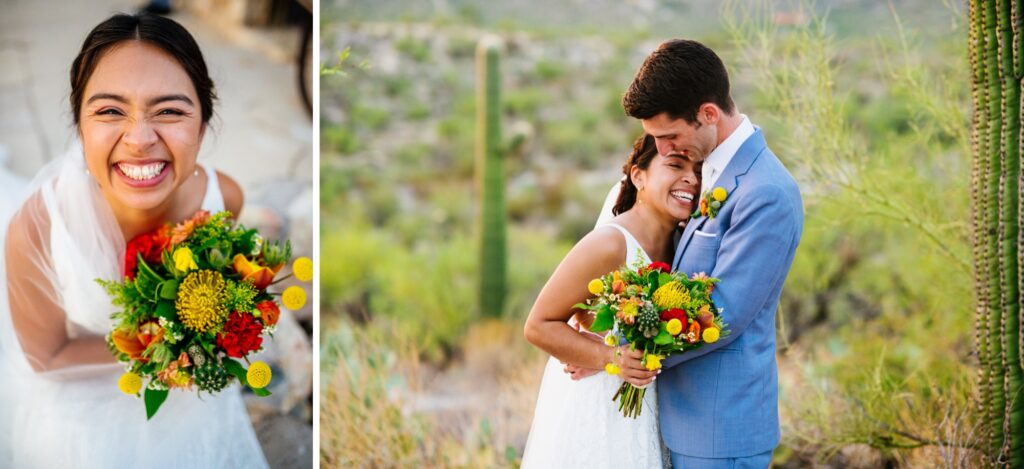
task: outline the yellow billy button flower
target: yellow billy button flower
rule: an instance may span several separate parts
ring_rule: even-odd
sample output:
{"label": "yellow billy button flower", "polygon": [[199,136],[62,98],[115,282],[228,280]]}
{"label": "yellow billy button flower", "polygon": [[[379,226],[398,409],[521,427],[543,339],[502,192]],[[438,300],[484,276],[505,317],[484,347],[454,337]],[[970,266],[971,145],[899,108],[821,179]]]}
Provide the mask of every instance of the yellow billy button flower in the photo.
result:
{"label": "yellow billy button flower", "polygon": [[185,272],[198,269],[198,267],[194,259],[192,251],[187,247],[180,247],[174,251],[172,256],[176,269],[180,271]]}
{"label": "yellow billy button flower", "polygon": [[727,192],[724,188],[720,187],[715,187],[712,192],[712,198],[719,202],[724,202],[727,198]]}
{"label": "yellow billy button flower", "polygon": [[660,355],[650,354],[645,356],[645,368],[652,372],[661,368],[661,361],[664,357]]}
{"label": "yellow billy button flower", "polygon": [[272,376],[271,368],[264,362],[260,361],[256,361],[251,364],[246,374],[246,379],[250,387],[257,389],[265,388],[270,383]]}
{"label": "yellow billy button flower", "polygon": [[295,286],[287,287],[282,294],[281,300],[283,305],[289,310],[296,311],[302,308],[306,301],[306,293],[301,287]]}
{"label": "yellow billy button flower", "polygon": [[703,330],[702,337],[705,343],[714,343],[718,341],[720,337],[720,330],[716,327],[710,327]]}
{"label": "yellow billy button flower", "polygon": [[682,324],[679,319],[673,318],[667,324],[666,328],[668,333],[674,336],[678,335],[682,330]]}
{"label": "yellow billy button flower", "polygon": [[141,378],[138,374],[130,372],[126,372],[119,378],[118,383],[119,388],[123,393],[131,395],[137,395],[142,387],[142,382]]}
{"label": "yellow billy button flower", "polygon": [[603,282],[599,279],[593,279],[588,284],[588,290],[591,294],[595,295],[599,295],[604,291],[604,287]]}
{"label": "yellow billy button flower", "polygon": [[607,374],[612,375],[619,375],[621,371],[621,370],[618,366],[613,363],[609,363],[605,365],[605,370]]}
{"label": "yellow billy button flower", "polygon": [[308,282],[312,280],[313,276],[313,263],[311,259],[307,257],[299,257],[294,262],[292,268],[294,274],[296,278],[303,282]]}

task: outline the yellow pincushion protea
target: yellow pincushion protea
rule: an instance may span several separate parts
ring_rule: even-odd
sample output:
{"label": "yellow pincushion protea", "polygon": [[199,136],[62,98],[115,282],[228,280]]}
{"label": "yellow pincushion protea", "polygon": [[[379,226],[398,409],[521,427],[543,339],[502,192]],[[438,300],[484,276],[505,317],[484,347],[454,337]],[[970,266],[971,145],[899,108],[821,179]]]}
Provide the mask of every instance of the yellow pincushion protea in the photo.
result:
{"label": "yellow pincushion protea", "polygon": [[282,294],[281,300],[283,305],[289,310],[296,311],[302,308],[306,301],[306,293],[301,287],[295,286],[287,287]]}
{"label": "yellow pincushion protea", "polygon": [[203,333],[224,322],[229,312],[224,305],[226,298],[226,283],[219,272],[207,270],[201,270],[190,273],[179,286],[176,307],[181,321],[186,328],[198,332]]}
{"label": "yellow pincushion protea", "polygon": [[592,279],[588,284],[588,290],[591,294],[595,295],[599,295],[604,291],[604,287],[603,282],[599,279]]}
{"label": "yellow pincushion protea", "polygon": [[140,391],[142,387],[142,379],[138,374],[130,372],[126,372],[118,379],[118,387],[123,393],[131,395],[137,395]]}
{"label": "yellow pincushion protea", "polygon": [[678,281],[672,281],[663,285],[656,290],[652,298],[654,304],[660,308],[665,309],[685,308],[690,303],[691,299],[688,291],[684,285]]}
{"label": "yellow pincushion protea", "polygon": [[251,364],[246,374],[246,378],[250,387],[257,389],[265,388],[270,383],[272,376],[271,368],[264,362],[260,361],[256,361]]}
{"label": "yellow pincushion protea", "polygon": [[313,277],[313,263],[311,259],[307,257],[299,257],[294,262],[292,268],[294,274],[296,278],[303,282],[309,282]]}

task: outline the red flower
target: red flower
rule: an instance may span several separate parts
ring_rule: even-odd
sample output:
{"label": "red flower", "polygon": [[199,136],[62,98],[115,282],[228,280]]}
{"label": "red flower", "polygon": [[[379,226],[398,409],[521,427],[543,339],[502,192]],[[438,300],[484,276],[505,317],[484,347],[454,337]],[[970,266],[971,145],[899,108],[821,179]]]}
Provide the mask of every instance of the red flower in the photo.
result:
{"label": "red flower", "polygon": [[681,323],[683,330],[686,330],[688,327],[688,318],[686,312],[683,310],[678,308],[674,308],[662,312],[660,316],[660,320],[667,322],[673,319],[678,319]]}
{"label": "red flower", "polygon": [[256,308],[261,312],[261,317],[262,321],[265,326],[272,326],[276,324],[280,316],[280,310],[276,302],[268,300],[256,304]]}
{"label": "red flower", "polygon": [[143,259],[149,264],[159,264],[162,260],[162,252],[168,248],[170,240],[167,227],[162,227],[152,232],[146,233],[137,236],[127,243],[124,266],[124,275],[129,279],[134,279],[136,272],[138,255],[142,255]]}
{"label": "red flower", "polygon": [[262,343],[262,327],[253,315],[245,313],[236,312],[232,312],[222,331],[217,337],[217,344],[231,357],[241,358],[250,352],[258,350]]}
{"label": "red flower", "polygon": [[661,262],[654,262],[647,266],[647,271],[657,270],[666,273],[671,273],[671,266],[665,263]]}

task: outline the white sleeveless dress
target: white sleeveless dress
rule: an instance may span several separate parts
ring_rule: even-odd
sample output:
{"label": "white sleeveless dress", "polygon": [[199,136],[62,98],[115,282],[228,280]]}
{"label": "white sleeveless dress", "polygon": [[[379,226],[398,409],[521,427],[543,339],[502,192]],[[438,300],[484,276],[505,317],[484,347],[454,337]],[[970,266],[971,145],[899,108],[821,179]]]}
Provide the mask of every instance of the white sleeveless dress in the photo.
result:
{"label": "white sleeveless dress", "polygon": [[[73,467],[78,468],[144,467],[165,468],[264,468],[268,466],[252,426],[237,384],[214,396],[204,395],[201,400],[193,393],[173,391],[152,421],[147,421],[143,401],[119,392],[116,381],[125,368],[120,363],[91,368],[89,375],[68,377],[60,380],[48,379],[18,370],[11,358],[0,356],[0,373],[7,382],[1,383],[0,398],[5,409],[0,412],[0,443],[0,467],[27,468]],[[66,311],[68,332],[73,336],[91,335],[102,336],[110,329],[109,309],[92,308],[84,311]],[[215,170],[204,168],[209,181],[201,208],[214,212],[224,209],[224,203]],[[0,250],[0,308],[8,309],[2,254]],[[13,208],[0,204],[0,232],[5,232]],[[59,224],[53,223],[51,244],[58,244],[69,235],[59,232]],[[0,186],[0,199],[17,200]],[[93,282],[92,278],[73,278],[61,281]],[[75,318],[87,319],[79,323]]]}
{"label": "white sleeveless dress", "polygon": [[[644,397],[644,406],[640,416],[635,419],[622,416],[612,398],[623,382],[620,378],[602,372],[575,382],[563,371],[564,365],[552,356],[547,363],[541,383],[533,420],[522,462],[522,469],[545,468],[567,469],[572,468],[660,468],[668,466],[659,431],[656,386],[649,386]],[[632,265],[640,258],[646,266],[651,260],[628,230],[613,223],[603,225],[619,230],[626,240],[626,265]]]}

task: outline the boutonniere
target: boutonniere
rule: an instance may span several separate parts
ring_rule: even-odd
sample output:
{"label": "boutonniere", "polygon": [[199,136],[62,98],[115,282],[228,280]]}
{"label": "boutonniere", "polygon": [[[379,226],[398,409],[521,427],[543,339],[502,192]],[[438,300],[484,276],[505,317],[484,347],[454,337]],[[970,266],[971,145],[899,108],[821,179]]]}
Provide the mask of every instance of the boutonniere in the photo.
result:
{"label": "boutonniere", "polygon": [[717,215],[719,210],[728,197],[727,191],[721,187],[715,187],[711,192],[703,191],[700,198],[699,208],[691,216],[691,218],[696,218],[701,216],[705,216],[713,220]]}

